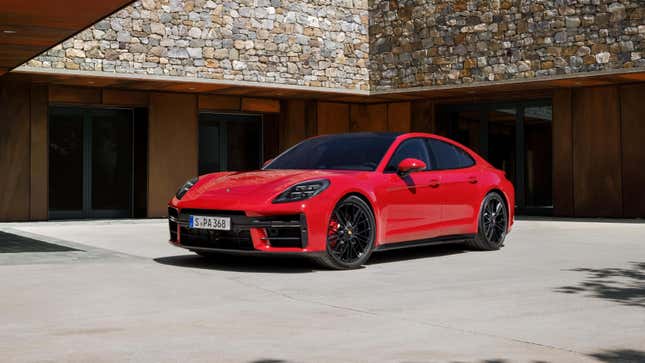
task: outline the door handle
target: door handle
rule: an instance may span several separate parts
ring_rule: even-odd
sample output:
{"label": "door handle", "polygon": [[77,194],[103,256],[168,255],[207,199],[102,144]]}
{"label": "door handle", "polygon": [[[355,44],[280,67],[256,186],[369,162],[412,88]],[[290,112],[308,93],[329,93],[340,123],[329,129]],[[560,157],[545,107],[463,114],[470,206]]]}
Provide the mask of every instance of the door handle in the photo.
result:
{"label": "door handle", "polygon": [[478,178],[476,176],[472,176],[468,178],[468,183],[473,184],[479,183],[478,182]]}
{"label": "door handle", "polygon": [[435,188],[439,187],[440,183],[439,179],[432,179],[431,181],[430,179],[429,185],[430,187]]}

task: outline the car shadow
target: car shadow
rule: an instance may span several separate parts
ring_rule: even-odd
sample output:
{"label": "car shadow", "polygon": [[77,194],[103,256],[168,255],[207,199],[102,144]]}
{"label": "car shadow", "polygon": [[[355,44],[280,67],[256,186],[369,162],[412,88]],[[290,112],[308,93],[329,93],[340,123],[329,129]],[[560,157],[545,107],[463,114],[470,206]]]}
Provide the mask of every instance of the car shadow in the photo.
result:
{"label": "car shadow", "polygon": [[[225,254],[211,256],[207,258],[192,254],[155,258],[154,261],[161,264],[178,267],[252,273],[309,273],[319,271],[332,271],[321,266],[312,259],[300,256],[252,256]],[[417,259],[432,258],[462,253],[466,251],[463,245],[456,244],[452,245],[445,245],[417,247],[386,251],[374,252],[366,266]]]}
{"label": "car shadow", "polygon": [[369,261],[368,259],[367,265],[381,264],[387,263],[426,258],[433,258],[469,252],[465,245],[456,243],[454,244],[446,244],[404,248],[392,250],[374,252]]}
{"label": "car shadow", "polygon": [[159,263],[179,267],[216,270],[225,271],[241,272],[264,273],[309,273],[319,269],[315,261],[307,258],[268,256],[250,256],[227,254],[216,255],[207,257],[199,256],[195,254],[170,256],[153,259]]}

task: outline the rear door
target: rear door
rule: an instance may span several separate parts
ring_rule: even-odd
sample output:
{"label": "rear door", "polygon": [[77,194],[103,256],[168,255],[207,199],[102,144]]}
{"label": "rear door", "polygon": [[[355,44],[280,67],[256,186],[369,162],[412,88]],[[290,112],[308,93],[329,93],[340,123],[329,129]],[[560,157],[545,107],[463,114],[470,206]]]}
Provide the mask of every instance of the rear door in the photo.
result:
{"label": "rear door", "polygon": [[[435,237],[440,234],[439,227],[441,220],[441,182],[440,175],[432,169],[425,138],[414,138],[403,141],[397,148],[384,171],[383,180],[378,191],[378,196],[384,206],[382,212],[385,220],[384,233],[384,242],[387,243],[418,240]],[[428,170],[415,172],[405,176],[397,174],[397,166],[404,158],[413,158],[418,159],[426,163]]]}
{"label": "rear door", "polygon": [[441,217],[442,221],[442,235],[458,235],[475,233],[475,220],[479,211],[480,197],[479,186],[480,170],[468,153],[457,146],[437,139],[431,138],[427,140],[431,158],[436,168],[441,175],[442,207]]}

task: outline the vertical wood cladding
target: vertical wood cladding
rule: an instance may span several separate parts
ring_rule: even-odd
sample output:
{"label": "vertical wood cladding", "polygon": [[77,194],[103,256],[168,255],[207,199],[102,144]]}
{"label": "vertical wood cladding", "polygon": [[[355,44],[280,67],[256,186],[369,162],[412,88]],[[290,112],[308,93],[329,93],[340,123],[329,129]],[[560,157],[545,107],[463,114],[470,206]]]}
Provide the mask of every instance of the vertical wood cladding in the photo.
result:
{"label": "vertical wood cladding", "polygon": [[263,116],[262,126],[263,136],[263,156],[264,160],[262,160],[263,163],[269,159],[271,159],[278,155],[280,151],[280,146],[279,142],[280,138],[280,115],[276,114],[267,114]]}
{"label": "vertical wood cladding", "polygon": [[351,104],[350,119],[351,131],[371,131],[380,132],[388,130],[387,105],[383,104],[366,105],[364,104]]}
{"label": "vertical wood cladding", "polygon": [[387,105],[387,130],[395,132],[409,132],[411,129],[411,102],[399,102],[397,103],[391,103]]}
{"label": "vertical wood cladding", "polygon": [[571,89],[563,89],[556,91],[553,97],[553,118],[552,122],[553,132],[553,172],[552,176],[553,190],[554,215],[559,216],[570,216],[574,215],[573,176],[573,149],[572,108],[572,93]]}
{"label": "vertical wood cladding", "polygon": [[31,120],[30,141],[30,220],[46,220],[48,217],[48,173],[49,169],[48,146],[48,86],[33,86],[31,90],[30,115]]}
{"label": "vertical wood cladding", "polygon": [[410,118],[410,130],[418,132],[428,132],[432,133],[436,132],[435,117],[434,113],[435,113],[434,103],[431,101],[422,100],[424,101],[415,101],[411,103]]}
{"label": "vertical wood cladding", "polygon": [[280,150],[285,150],[306,138],[306,132],[307,106],[305,101],[301,100],[289,100],[283,102],[282,112],[280,120],[280,126],[279,128],[280,138],[279,142],[280,146]]}
{"label": "vertical wood cladding", "polygon": [[30,90],[27,84],[9,82],[0,82],[0,171],[0,221],[8,221],[27,220],[31,217],[29,211],[30,205]]}
{"label": "vertical wood cladding", "polygon": [[197,175],[198,171],[198,117],[197,96],[190,94],[150,93],[149,120],[148,195],[148,217],[155,217],[165,216],[167,212],[167,202],[179,186],[189,179]]}
{"label": "vertical wood cladding", "polygon": [[385,132],[385,131],[404,132],[409,131],[411,126],[411,104],[408,102],[369,104],[347,104],[341,103],[319,102],[317,115],[318,135],[327,134],[364,131]]}
{"label": "vertical wood cladding", "polygon": [[582,217],[622,217],[622,185],[620,131],[620,110],[618,87],[594,87],[575,89],[573,93],[572,104],[573,126],[573,167],[575,215]]}
{"label": "vertical wood cladding", "polygon": [[317,102],[317,134],[320,135],[342,133],[349,132],[349,125],[350,105],[343,103]]}
{"label": "vertical wood cladding", "polygon": [[622,86],[620,89],[622,124],[622,163],[623,173],[622,177],[624,217],[645,217],[645,147],[644,143],[645,137],[645,84]]}

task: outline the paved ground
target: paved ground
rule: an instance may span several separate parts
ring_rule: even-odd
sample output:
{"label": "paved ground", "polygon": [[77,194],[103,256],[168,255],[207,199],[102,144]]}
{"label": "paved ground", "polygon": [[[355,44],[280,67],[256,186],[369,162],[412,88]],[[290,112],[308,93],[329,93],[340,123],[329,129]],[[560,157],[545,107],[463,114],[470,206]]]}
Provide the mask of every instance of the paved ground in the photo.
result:
{"label": "paved ground", "polygon": [[0,361],[92,362],[137,361],[270,362],[507,362],[645,361],[645,223],[518,221],[504,249],[498,252],[468,252],[456,246],[426,248],[377,254],[366,268],[354,271],[325,271],[302,259],[227,258],[209,262],[168,245],[164,221],[145,221],[0,224],[0,230],[79,250],[43,248],[48,252],[33,252],[39,245],[21,252],[0,253]]}

